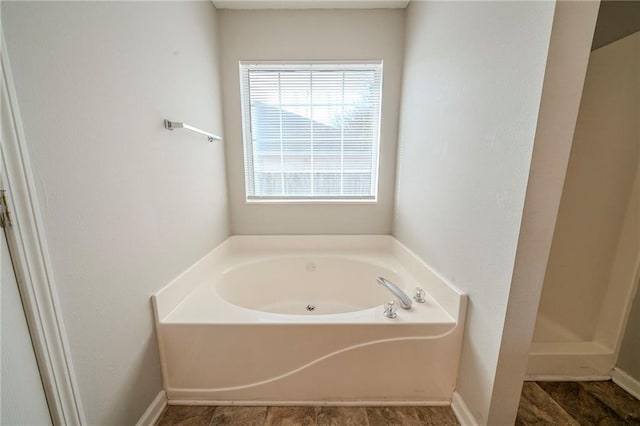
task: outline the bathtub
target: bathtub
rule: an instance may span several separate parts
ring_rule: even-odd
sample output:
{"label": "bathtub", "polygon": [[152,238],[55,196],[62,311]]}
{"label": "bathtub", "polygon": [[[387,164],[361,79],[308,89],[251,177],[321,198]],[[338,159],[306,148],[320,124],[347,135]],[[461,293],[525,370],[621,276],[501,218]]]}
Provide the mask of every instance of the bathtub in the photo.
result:
{"label": "bathtub", "polygon": [[[404,246],[390,236],[232,236],[152,297],[164,386],[170,404],[368,405],[449,404],[453,393],[460,353],[467,297],[438,276]],[[397,309],[398,317],[391,320],[383,315],[383,304],[396,298],[375,281],[378,276],[386,277],[412,296],[415,287],[420,286],[426,291],[425,303],[414,302],[410,310]]]}

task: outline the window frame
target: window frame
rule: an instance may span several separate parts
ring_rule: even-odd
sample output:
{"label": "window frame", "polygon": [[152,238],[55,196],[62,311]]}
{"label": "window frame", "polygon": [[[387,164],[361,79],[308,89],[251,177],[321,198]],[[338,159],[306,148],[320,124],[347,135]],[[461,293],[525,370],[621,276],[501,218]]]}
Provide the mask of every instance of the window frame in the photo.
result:
{"label": "window frame", "polygon": [[[383,60],[364,60],[298,61],[284,60],[280,61],[264,60],[241,60],[239,64],[240,100],[243,146],[243,162],[244,196],[245,204],[377,204],[378,200],[380,169],[380,154],[384,80],[384,65]],[[331,70],[341,70],[350,66],[363,70],[369,67],[379,73],[379,102],[377,114],[377,127],[372,146],[375,163],[371,169],[374,179],[372,196],[324,196],[320,195],[300,196],[249,196],[249,177],[247,166],[251,165],[251,177],[255,179],[255,171],[253,159],[253,144],[250,93],[247,93],[248,87],[248,71],[250,66],[262,67],[271,66],[275,69],[299,66],[309,66],[311,70],[314,65],[323,68]],[[339,171],[344,174],[344,169]]]}

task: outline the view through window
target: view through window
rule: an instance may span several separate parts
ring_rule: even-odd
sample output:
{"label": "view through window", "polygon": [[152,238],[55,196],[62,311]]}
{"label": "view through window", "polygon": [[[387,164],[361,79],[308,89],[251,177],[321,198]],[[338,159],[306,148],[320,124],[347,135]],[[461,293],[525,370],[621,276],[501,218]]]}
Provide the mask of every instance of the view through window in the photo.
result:
{"label": "view through window", "polygon": [[248,201],[271,200],[376,200],[382,76],[382,61],[366,63],[240,63],[243,107],[246,195]]}

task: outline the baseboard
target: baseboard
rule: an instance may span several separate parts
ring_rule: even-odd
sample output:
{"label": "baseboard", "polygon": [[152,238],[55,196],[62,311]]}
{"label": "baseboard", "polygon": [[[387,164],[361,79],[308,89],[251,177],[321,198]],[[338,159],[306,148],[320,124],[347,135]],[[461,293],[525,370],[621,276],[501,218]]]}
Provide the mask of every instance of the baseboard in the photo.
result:
{"label": "baseboard", "polygon": [[196,399],[168,399],[168,405],[195,405],[218,406],[347,406],[363,407],[398,406],[449,406],[451,401],[408,401],[404,400],[396,401],[381,400],[353,401],[319,401],[315,400],[309,401],[304,400],[288,401],[243,400],[218,400]]}
{"label": "baseboard", "polygon": [[453,394],[451,406],[454,413],[462,426],[478,426],[479,424],[474,417],[459,393],[455,392]]}
{"label": "baseboard", "polygon": [[154,425],[157,421],[167,405],[167,401],[166,392],[163,390],[158,393],[158,394],[151,403],[136,424],[136,426],[147,426]]}
{"label": "baseboard", "polygon": [[635,398],[640,399],[640,381],[634,378],[624,371],[618,368],[614,368],[611,373],[611,378],[616,384],[635,397]]}
{"label": "baseboard", "polygon": [[578,342],[532,343],[527,364],[527,377],[566,377],[575,380],[583,378],[601,378],[608,377],[615,364],[617,357],[614,350],[596,341],[582,341]]}
{"label": "baseboard", "polygon": [[607,381],[612,378],[608,375],[588,375],[584,376],[562,375],[526,375],[524,381],[545,381],[552,382],[579,381]]}

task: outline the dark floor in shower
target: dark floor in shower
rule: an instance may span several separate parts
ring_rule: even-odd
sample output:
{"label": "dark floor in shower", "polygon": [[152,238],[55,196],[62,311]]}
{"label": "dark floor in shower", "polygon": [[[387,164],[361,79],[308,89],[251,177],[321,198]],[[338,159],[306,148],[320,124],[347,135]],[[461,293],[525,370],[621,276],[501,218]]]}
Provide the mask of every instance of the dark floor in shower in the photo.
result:
{"label": "dark floor in shower", "polygon": [[[337,425],[367,425],[371,426],[402,425],[421,425],[438,426],[459,425],[450,407],[255,407],[169,406],[164,412],[157,424],[161,426],[172,425],[200,425],[204,426],[225,425],[243,426],[256,425]],[[525,382],[522,393],[516,425],[520,426],[539,425],[640,425],[640,401],[636,399],[612,382]]]}

